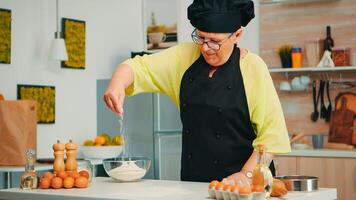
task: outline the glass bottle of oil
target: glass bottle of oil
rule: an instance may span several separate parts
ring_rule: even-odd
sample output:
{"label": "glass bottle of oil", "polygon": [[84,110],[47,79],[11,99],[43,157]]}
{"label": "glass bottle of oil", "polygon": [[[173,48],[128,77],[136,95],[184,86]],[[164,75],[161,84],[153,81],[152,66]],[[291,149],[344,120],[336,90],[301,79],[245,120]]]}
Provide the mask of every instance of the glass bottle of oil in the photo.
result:
{"label": "glass bottle of oil", "polygon": [[26,152],[26,160],[25,171],[21,177],[20,184],[20,188],[23,189],[34,189],[38,188],[39,183],[39,179],[35,170],[35,165],[34,167],[35,161],[35,154],[36,156],[35,150],[31,149],[28,149]]}
{"label": "glass bottle of oil", "polygon": [[267,198],[269,197],[272,189],[273,177],[271,172],[269,168],[269,162],[266,153],[266,149],[264,145],[258,145],[258,150],[257,148],[258,154],[258,161],[256,166],[254,170],[253,169],[252,180],[252,185],[254,192],[265,192]]}

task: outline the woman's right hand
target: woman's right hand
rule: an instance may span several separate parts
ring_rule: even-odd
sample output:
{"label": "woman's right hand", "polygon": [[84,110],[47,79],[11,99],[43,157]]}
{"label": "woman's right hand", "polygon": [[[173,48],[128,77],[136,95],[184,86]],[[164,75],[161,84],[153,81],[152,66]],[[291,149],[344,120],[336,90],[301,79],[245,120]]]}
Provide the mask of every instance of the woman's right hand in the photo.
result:
{"label": "woman's right hand", "polygon": [[103,97],[107,107],[112,111],[115,113],[116,113],[121,116],[123,116],[123,107],[125,96],[125,87],[123,86],[116,86],[116,88],[112,87],[112,85],[109,85],[109,86],[105,92]]}
{"label": "woman's right hand", "polygon": [[129,65],[125,64],[121,64],[116,70],[113,75],[108,87],[104,94],[103,98],[108,108],[114,112],[121,116],[123,116],[123,107],[125,96],[125,88],[132,84],[134,79],[134,75]]}

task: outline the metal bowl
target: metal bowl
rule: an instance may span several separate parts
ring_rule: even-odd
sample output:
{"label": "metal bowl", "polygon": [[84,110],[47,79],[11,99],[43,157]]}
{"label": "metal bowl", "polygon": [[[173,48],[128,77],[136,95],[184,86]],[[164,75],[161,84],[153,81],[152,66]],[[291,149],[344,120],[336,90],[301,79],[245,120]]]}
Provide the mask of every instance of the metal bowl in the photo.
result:
{"label": "metal bowl", "polygon": [[318,190],[318,177],[312,176],[292,175],[288,175],[290,176],[277,176],[274,178],[279,179],[284,182],[288,191],[308,191],[306,192],[314,191]]}

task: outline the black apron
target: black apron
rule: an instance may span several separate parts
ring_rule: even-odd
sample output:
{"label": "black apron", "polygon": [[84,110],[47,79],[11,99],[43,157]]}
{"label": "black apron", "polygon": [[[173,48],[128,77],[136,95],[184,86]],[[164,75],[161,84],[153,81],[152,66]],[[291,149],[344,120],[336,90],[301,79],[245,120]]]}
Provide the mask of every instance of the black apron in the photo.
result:
{"label": "black apron", "polygon": [[[209,70],[210,66],[201,55],[185,72],[181,81],[180,92],[180,115],[183,126],[182,135],[181,181],[195,181],[208,182],[212,180],[220,180],[232,174],[240,171],[245,163],[253,152],[252,142],[256,137],[250,119],[249,112],[242,75],[240,69],[240,52],[239,48],[235,47],[228,61],[217,69],[211,79],[209,76]],[[272,168],[272,173],[274,174],[273,164],[271,164]]]}

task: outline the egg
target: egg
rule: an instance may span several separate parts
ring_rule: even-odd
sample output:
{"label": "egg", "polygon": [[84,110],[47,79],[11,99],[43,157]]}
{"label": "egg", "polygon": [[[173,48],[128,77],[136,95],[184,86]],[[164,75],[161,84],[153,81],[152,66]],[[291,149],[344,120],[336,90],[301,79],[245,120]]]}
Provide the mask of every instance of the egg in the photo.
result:
{"label": "egg", "polygon": [[223,189],[224,185],[224,184],[220,182],[216,184],[215,189],[215,190],[219,190]]}
{"label": "egg", "polygon": [[230,191],[231,186],[226,184],[225,186],[224,184],[223,190],[226,191]]}
{"label": "egg", "polygon": [[238,193],[239,191],[239,186],[235,185],[234,185],[230,187],[230,192]]}
{"label": "egg", "polygon": [[212,180],[214,181],[211,181],[208,187],[210,188],[208,189],[215,189],[215,186],[220,182],[216,180]]}
{"label": "egg", "polygon": [[251,192],[251,187],[248,185],[242,185],[241,187],[240,185],[239,192],[241,194],[250,194]]}

